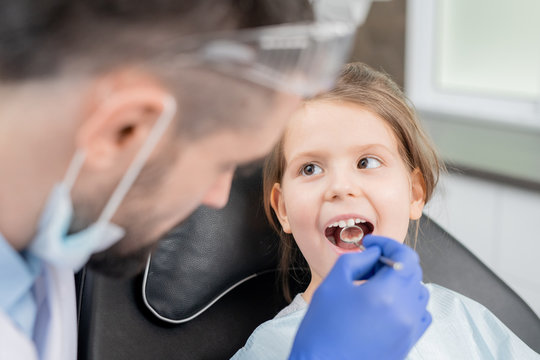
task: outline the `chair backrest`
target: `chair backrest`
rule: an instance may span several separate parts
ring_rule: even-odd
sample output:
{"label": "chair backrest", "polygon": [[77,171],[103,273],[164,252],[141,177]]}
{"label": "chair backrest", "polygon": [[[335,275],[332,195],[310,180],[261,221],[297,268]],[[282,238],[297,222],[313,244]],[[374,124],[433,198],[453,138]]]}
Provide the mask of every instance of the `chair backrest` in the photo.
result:
{"label": "chair backrest", "polygon": [[[477,301],[482,304],[492,312],[521,339],[536,351],[540,353],[540,319],[528,305],[506,284],[474,255],[458,241],[428,217],[424,215],[420,220],[419,232],[416,250],[419,254],[424,275],[424,282],[435,283],[446,287]],[[412,235],[414,231],[412,225],[408,232]]]}
{"label": "chair backrest", "polygon": [[[84,269],[78,276],[79,322],[79,359],[146,359],[153,358],[180,359],[227,359],[242,346],[256,326],[272,317],[286,304],[278,288],[278,277],[275,271],[278,239],[269,228],[261,210],[261,181],[259,172],[237,177],[234,183],[229,204],[222,210],[200,209],[165,237],[149,261],[145,274],[129,279],[109,279]],[[540,320],[523,300],[457,241],[426,216],[421,219],[417,244],[426,282],[434,282],[459,292],[484,304],[535,351],[540,352]],[[295,284],[299,291],[306,284]]]}

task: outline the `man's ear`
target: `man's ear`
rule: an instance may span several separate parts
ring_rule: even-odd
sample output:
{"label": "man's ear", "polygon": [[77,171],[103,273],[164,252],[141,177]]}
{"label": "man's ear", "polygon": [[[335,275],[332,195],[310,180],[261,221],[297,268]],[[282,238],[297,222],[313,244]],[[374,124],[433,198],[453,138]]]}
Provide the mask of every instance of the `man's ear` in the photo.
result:
{"label": "man's ear", "polygon": [[87,117],[83,122],[77,133],[77,147],[84,149],[86,154],[85,163],[92,167],[102,169],[131,161],[146,139],[163,110],[165,100],[168,95],[167,91],[149,77],[134,71],[125,71],[118,74],[109,74],[100,79],[95,91],[89,95],[93,98],[88,101]]}
{"label": "man's ear", "polygon": [[422,212],[425,204],[425,184],[423,176],[420,170],[416,167],[411,174],[411,186],[410,209],[410,220],[418,220],[422,216]]}
{"label": "man's ear", "polygon": [[287,213],[283,198],[281,187],[279,183],[275,183],[272,189],[270,199],[271,206],[275,213],[281,225],[284,232],[290,234],[291,230],[287,215]]}

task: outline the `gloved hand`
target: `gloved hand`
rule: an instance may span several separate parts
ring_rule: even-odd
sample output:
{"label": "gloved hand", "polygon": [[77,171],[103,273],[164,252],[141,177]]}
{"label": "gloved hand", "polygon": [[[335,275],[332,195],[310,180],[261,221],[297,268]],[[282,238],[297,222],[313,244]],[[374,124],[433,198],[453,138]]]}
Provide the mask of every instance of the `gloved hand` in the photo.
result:
{"label": "gloved hand", "polygon": [[[426,309],[429,297],[428,289],[421,283],[422,273],[417,254],[410,248],[389,238],[377,236],[365,236],[363,243],[367,250],[361,253],[351,253],[342,255],[326,278],[315,292],[308,310],[299,328],[290,356],[290,360],[319,359],[374,359],[378,360],[391,359],[404,359],[431,322],[431,315]],[[403,268],[399,272],[376,261],[381,254],[393,260],[403,263]],[[363,279],[368,281],[361,284],[352,282]]]}

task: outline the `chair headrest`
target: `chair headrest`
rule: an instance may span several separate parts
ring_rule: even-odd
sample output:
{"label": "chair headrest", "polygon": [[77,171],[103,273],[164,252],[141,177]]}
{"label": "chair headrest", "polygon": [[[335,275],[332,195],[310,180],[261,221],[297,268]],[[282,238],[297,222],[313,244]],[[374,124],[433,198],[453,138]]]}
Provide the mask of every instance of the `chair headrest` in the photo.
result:
{"label": "chair headrest", "polygon": [[145,270],[143,284],[143,300],[152,313],[162,320],[171,323],[183,323],[198,316],[229,291],[243,282],[256,275],[276,268],[278,241],[277,236],[268,225],[262,209],[262,184],[260,168],[249,173],[237,175],[232,185],[229,203],[225,208],[218,210],[201,207],[190,217],[167,234],[150,257]]}

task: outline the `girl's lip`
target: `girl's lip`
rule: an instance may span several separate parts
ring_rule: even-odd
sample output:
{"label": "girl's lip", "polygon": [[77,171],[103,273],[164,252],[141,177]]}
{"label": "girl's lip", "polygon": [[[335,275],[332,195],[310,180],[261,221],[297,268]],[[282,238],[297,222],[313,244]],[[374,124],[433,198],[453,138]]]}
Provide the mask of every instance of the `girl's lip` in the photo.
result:
{"label": "girl's lip", "polygon": [[358,247],[350,249],[344,249],[332,244],[330,244],[333,248],[335,252],[339,255],[347,253],[356,252],[361,252],[364,251],[359,248]]}

